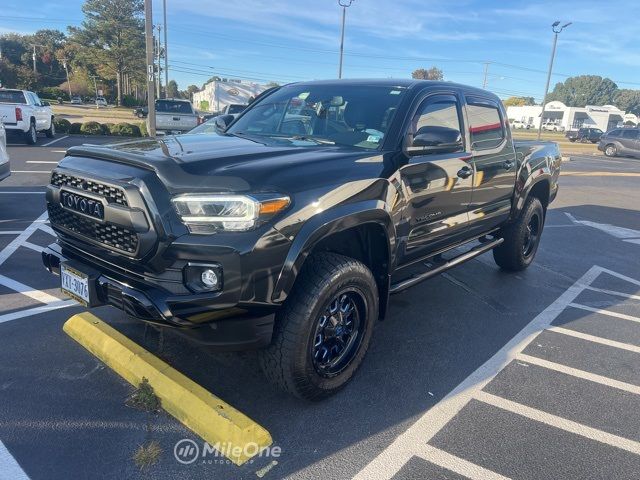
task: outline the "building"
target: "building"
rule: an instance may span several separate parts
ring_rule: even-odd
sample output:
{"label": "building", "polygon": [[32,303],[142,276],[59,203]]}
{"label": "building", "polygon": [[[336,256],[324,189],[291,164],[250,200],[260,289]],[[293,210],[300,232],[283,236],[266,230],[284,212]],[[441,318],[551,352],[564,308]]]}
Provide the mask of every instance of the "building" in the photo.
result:
{"label": "building", "polygon": [[226,106],[230,104],[248,104],[250,99],[255,97],[269,87],[255,83],[243,82],[239,80],[230,80],[228,81],[213,81],[206,84],[202,90],[193,94],[192,102],[195,108],[202,111],[219,112]]}
{"label": "building", "polygon": [[[621,125],[630,117],[626,116],[625,112],[612,105],[576,107],[569,107],[558,101],[551,101],[546,104],[543,123],[550,122],[562,126],[566,130],[574,130],[583,127],[592,127],[607,131]],[[540,116],[543,108],[537,104],[532,106],[508,106],[507,113],[509,120],[518,120],[538,128],[540,124]]]}

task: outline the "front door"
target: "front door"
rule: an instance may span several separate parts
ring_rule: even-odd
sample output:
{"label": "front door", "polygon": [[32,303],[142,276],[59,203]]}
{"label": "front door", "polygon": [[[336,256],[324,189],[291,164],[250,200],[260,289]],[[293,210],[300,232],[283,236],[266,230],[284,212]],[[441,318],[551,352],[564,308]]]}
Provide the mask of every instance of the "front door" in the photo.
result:
{"label": "front door", "polygon": [[[467,211],[471,197],[471,191],[473,183],[473,169],[470,161],[472,156],[467,150],[465,136],[461,135],[463,144],[459,151],[451,153],[433,153],[413,151],[407,156],[406,164],[402,165],[399,170],[402,192],[406,202],[406,207],[399,233],[404,242],[400,249],[400,264],[408,262],[450,244],[455,243],[463,237],[468,225]],[[435,93],[425,98],[418,107],[406,133],[407,142],[410,146],[414,135],[421,127],[430,126],[444,127],[464,133],[461,103],[455,95]]]}
{"label": "front door", "polygon": [[635,129],[623,129],[620,138],[620,142],[624,149],[622,153],[637,154],[639,133],[639,130]]}
{"label": "front door", "polygon": [[469,217],[470,234],[480,234],[502,224],[510,214],[516,179],[516,156],[511,135],[506,122],[503,110],[494,100],[477,97],[466,97],[466,109],[475,174]]}

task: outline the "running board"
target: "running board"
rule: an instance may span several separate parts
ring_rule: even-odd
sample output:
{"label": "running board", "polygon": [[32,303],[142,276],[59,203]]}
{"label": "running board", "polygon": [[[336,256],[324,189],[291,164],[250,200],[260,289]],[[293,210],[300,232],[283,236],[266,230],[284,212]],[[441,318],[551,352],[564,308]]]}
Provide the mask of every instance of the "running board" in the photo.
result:
{"label": "running board", "polygon": [[504,240],[503,238],[498,238],[489,242],[481,244],[460,255],[449,260],[444,263],[433,268],[423,273],[402,281],[396,284],[392,284],[390,290],[390,294],[397,294],[417,284],[478,256],[502,244]]}

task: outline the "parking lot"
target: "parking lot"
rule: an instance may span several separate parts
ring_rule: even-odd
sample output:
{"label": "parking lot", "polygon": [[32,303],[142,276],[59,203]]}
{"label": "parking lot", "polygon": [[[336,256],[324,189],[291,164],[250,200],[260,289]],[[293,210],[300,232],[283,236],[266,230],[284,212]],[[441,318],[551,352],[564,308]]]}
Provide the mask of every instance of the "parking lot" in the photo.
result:
{"label": "parking lot", "polygon": [[[517,275],[500,272],[489,253],[394,297],[387,320],[378,324],[366,359],[350,386],[322,403],[305,403],[280,392],[262,377],[254,353],[213,353],[169,332],[162,334],[107,306],[95,310],[96,315],[268,429],[282,453],[277,457],[258,457],[239,468],[218,456],[185,464],[176,461],[173,447],[182,439],[201,440],[169,415],[144,413],[124,405],[133,388],[63,332],[63,322],[83,309],[59,293],[58,279],[42,268],[39,250],[55,239],[47,223],[43,193],[49,174],[68,146],[85,142],[105,143],[108,139],[70,136],[51,141],[42,137],[36,146],[9,145],[13,175],[0,184],[0,478],[143,478],[362,478],[439,479],[638,478],[640,462],[640,159],[575,156],[563,165],[559,196],[548,213],[542,243],[533,267]],[[163,448],[158,463],[142,472],[131,459],[139,445],[156,439]]]}

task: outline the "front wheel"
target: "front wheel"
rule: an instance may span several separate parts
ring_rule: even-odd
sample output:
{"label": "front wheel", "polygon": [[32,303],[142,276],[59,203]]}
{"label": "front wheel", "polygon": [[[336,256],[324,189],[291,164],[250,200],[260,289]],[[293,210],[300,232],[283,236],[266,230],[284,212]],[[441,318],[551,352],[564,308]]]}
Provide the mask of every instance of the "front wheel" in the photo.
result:
{"label": "front wheel", "polygon": [[286,391],[300,398],[311,400],[318,400],[334,394],[349,382],[365,356],[378,314],[378,295],[377,286],[371,271],[359,261],[334,253],[320,253],[311,256],[307,261],[282,309],[277,314],[272,344],[259,352],[259,361],[262,369],[268,379]]}
{"label": "front wheel", "polygon": [[30,145],[32,145],[36,144],[37,140],[37,133],[36,126],[34,122],[31,122],[29,128],[25,134],[25,142]]}
{"label": "front wheel", "polygon": [[529,197],[519,218],[515,221],[502,228],[501,232],[504,242],[493,250],[494,261],[504,270],[511,271],[520,271],[525,269],[530,265],[534,258],[538,248],[544,226],[545,212],[539,199],[535,197]]}
{"label": "front wheel", "polygon": [[607,144],[609,145],[606,145],[604,152],[607,157],[615,157],[617,154],[617,150],[616,146],[612,144]]}

